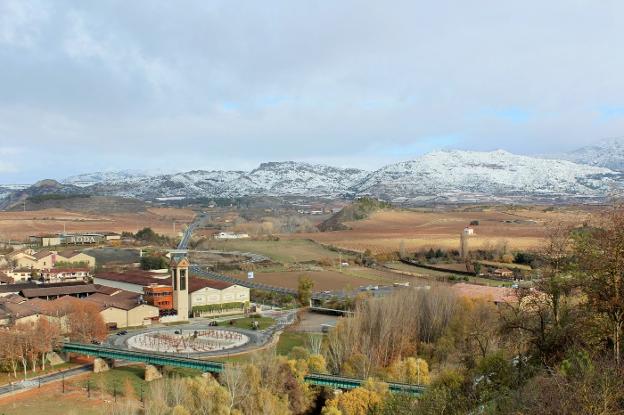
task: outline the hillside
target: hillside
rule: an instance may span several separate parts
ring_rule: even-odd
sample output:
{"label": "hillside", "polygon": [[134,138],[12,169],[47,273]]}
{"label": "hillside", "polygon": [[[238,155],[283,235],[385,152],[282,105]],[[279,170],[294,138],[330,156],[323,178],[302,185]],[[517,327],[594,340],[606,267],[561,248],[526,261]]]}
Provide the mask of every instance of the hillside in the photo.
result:
{"label": "hillside", "polygon": [[500,150],[491,152],[453,151],[435,151],[414,160],[389,165],[372,173],[352,188],[359,195],[369,195],[388,200],[403,198],[448,198],[452,196],[462,195],[466,198],[475,198],[491,196],[501,197],[534,198],[589,198],[606,196],[613,186],[621,186],[622,174],[608,169],[572,163],[568,161],[554,160],[546,160],[516,155]]}
{"label": "hillside", "polygon": [[344,223],[365,219],[371,214],[382,209],[390,207],[388,203],[374,199],[365,197],[357,200],[353,203],[345,207],[317,226],[321,232],[332,231],[349,230],[350,228]]}
{"label": "hillside", "polygon": [[624,171],[624,137],[603,140],[594,145],[582,147],[573,151],[547,156],[544,158],[567,160],[572,162],[594,166],[603,167],[618,171]]}
{"label": "hillside", "polygon": [[[353,198],[368,196],[397,203],[468,203],[491,202],[511,203],[524,202],[567,202],[604,201],[614,191],[622,188],[624,173],[601,167],[564,161],[516,155],[504,151],[480,152],[454,150],[433,152],[412,160],[388,165],[373,171],[297,162],[267,162],[250,171],[216,171],[200,170],[152,176],[122,172],[97,173],[76,176],[61,183],[49,179],[22,190],[0,189],[0,207],[5,209],[23,202],[24,197],[48,194],[111,196],[137,198],[143,200],[154,200],[160,198],[219,198],[304,196],[309,197],[340,197]],[[87,185],[85,179],[98,181]]]}

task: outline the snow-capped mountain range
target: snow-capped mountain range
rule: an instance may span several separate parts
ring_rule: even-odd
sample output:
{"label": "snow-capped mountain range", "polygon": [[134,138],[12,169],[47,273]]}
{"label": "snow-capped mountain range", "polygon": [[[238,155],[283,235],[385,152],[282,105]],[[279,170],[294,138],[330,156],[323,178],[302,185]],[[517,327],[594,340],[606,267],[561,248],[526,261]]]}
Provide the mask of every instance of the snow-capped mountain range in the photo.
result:
{"label": "snow-capped mountain range", "polygon": [[624,137],[612,138],[602,140],[593,145],[587,146],[565,153],[543,156],[547,158],[566,160],[577,163],[609,168],[613,170],[624,171]]}
{"label": "snow-capped mountain range", "polygon": [[516,155],[504,151],[482,152],[451,150],[433,152],[413,160],[388,165],[373,171],[298,162],[268,162],[251,171],[218,171],[198,170],[169,174],[151,174],[131,171],[94,173],[67,178],[55,188],[54,192],[134,197],[146,200],[177,197],[190,198],[206,197],[285,196],[353,197],[370,195],[389,200],[446,200],[451,201],[490,200],[551,200],[604,198],[624,186],[624,173],[604,167],[567,161]]}

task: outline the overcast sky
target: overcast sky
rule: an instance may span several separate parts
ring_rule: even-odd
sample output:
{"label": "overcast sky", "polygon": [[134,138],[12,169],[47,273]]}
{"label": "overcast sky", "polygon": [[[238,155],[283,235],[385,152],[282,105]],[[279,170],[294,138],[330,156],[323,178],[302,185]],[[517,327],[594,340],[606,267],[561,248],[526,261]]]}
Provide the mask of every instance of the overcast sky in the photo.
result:
{"label": "overcast sky", "polygon": [[18,183],[101,170],[128,169],[251,169],[262,161],[297,160],[367,168],[409,159],[438,148],[485,150],[503,149],[524,154],[559,152],[624,134],[624,2],[618,0],[474,1],[285,0],[281,1],[64,1],[0,0],[0,183]]}

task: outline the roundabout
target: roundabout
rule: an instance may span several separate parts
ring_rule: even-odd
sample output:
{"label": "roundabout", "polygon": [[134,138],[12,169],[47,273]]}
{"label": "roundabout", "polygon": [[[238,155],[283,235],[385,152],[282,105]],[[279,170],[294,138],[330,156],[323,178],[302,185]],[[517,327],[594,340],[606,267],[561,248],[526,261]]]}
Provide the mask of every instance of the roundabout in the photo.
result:
{"label": "roundabout", "polygon": [[241,332],[229,329],[204,328],[184,329],[180,330],[166,329],[155,330],[142,333],[133,336],[127,339],[127,347],[132,350],[157,352],[166,353],[182,353],[186,354],[205,353],[210,353],[239,348],[247,344],[250,340],[249,336]]}

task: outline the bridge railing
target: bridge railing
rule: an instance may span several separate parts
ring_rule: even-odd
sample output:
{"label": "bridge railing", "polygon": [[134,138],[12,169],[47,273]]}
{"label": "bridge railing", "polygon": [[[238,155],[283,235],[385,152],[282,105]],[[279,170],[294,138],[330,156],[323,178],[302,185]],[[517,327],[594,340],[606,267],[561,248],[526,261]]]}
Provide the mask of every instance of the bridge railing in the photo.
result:
{"label": "bridge railing", "polygon": [[224,367],[223,363],[178,356],[174,356],[161,353],[151,352],[141,352],[114,348],[98,345],[89,345],[78,343],[63,343],[62,347],[62,351],[97,357],[138,362],[162,366],[171,366],[197,369],[208,372],[218,373],[223,371]]}
{"label": "bridge railing", "polygon": [[[365,380],[352,378],[348,378],[339,376],[323,374],[312,373],[304,377],[305,382],[313,385],[329,387],[340,389],[353,389],[362,386],[365,382]],[[404,393],[419,396],[426,390],[426,387],[422,385],[418,385],[393,382],[386,382],[390,391],[396,393]]]}
{"label": "bridge railing", "polygon": [[[67,342],[62,344],[62,351],[103,358],[124,360],[162,366],[171,366],[198,369],[207,372],[218,373],[223,372],[225,366],[222,362],[217,362],[152,352],[143,352],[121,349],[98,345],[91,345]],[[365,380],[344,377],[326,374],[310,373],[304,377],[304,381],[312,385],[342,389],[353,389],[362,386]],[[390,382],[388,385],[390,392],[420,395],[425,391],[425,386]]]}

